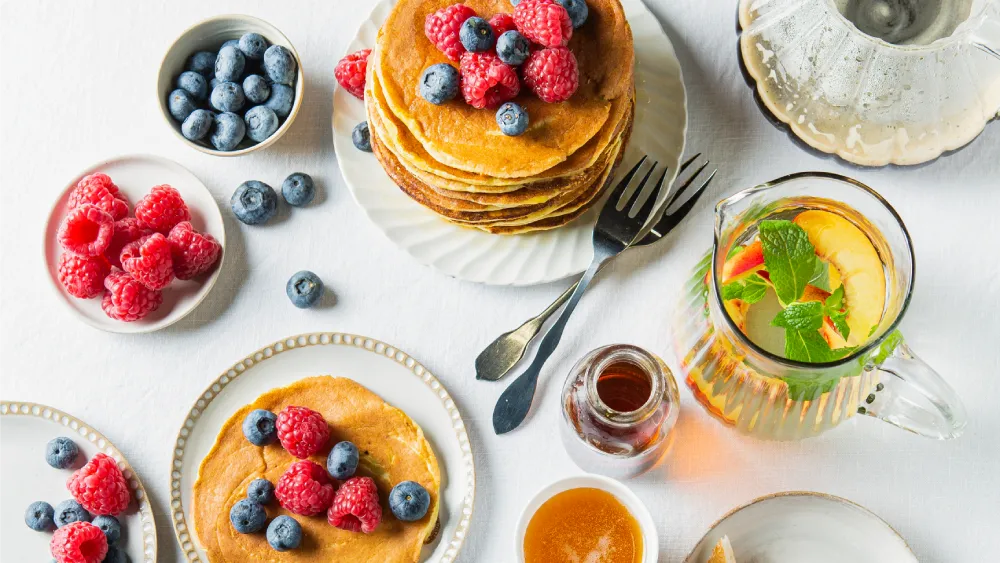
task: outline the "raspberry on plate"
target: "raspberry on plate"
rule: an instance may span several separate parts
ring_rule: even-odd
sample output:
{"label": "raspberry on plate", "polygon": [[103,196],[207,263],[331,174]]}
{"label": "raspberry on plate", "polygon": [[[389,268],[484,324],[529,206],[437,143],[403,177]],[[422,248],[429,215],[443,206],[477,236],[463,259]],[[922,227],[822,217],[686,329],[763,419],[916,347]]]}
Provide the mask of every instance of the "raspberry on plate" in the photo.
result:
{"label": "raspberry on plate", "polygon": [[108,544],[105,535],[99,528],[87,522],[75,522],[55,530],[50,543],[50,551],[53,558],[59,563],[100,563],[108,553]]}
{"label": "raspberry on plate", "polygon": [[97,515],[116,515],[125,511],[130,501],[130,492],[125,478],[114,459],[103,453],[98,453],[82,468],[73,473],[67,483],[67,487],[75,500],[81,504],[88,512]]}
{"label": "raspberry on plate", "polygon": [[304,407],[294,406],[288,406],[278,414],[276,424],[279,441],[284,449],[297,458],[304,459],[319,452],[326,445],[329,438],[329,428],[325,420],[320,413]]}
{"label": "raspberry on plate", "polygon": [[573,28],[571,19],[566,9],[552,0],[523,0],[514,8],[513,17],[517,29],[528,39],[545,47],[557,47],[567,45],[572,36]]}
{"label": "raspberry on plate", "polygon": [[58,278],[61,284],[70,295],[83,299],[93,298],[104,292],[104,280],[111,270],[111,266],[103,256],[89,257],[78,256],[70,253],[64,253],[59,257],[58,270]]}
{"label": "raspberry on plate", "polygon": [[425,20],[424,31],[428,39],[451,60],[458,61],[465,51],[460,39],[460,28],[466,20],[477,15],[473,9],[463,4],[455,4],[428,15]]}
{"label": "raspberry on plate", "polygon": [[335,68],[335,77],[340,85],[357,98],[363,99],[366,79],[367,61],[372,49],[363,49],[354,53],[348,54],[339,61]]}
{"label": "raspberry on plate", "polygon": [[153,187],[148,194],[135,204],[135,215],[141,226],[166,234],[179,222],[190,220],[191,216],[189,209],[178,191],[169,185],[164,184]]}
{"label": "raspberry on plate", "polygon": [[136,280],[152,290],[159,290],[168,285],[173,279],[174,275],[171,245],[163,234],[158,232],[128,244],[122,249],[120,259],[124,270]]}
{"label": "raspberry on plate", "polygon": [[126,322],[132,322],[143,318],[159,307],[162,302],[162,293],[157,290],[151,290],[134,279],[130,274],[120,271],[112,271],[104,281],[104,285],[107,290],[102,299],[102,309],[110,318]]}
{"label": "raspberry on plate", "polygon": [[467,103],[478,109],[489,107],[494,108],[518,95],[520,83],[515,69],[501,61],[494,52],[467,52],[461,56],[460,70],[462,94]]}
{"label": "raspberry on plate", "polygon": [[105,173],[96,173],[83,177],[69,195],[68,208],[73,209],[84,204],[91,204],[108,213],[116,220],[122,219],[128,215],[129,209],[127,200],[124,195],[120,193],[119,189]]}
{"label": "raspberry on plate", "polygon": [[127,244],[140,239],[153,233],[154,232],[141,226],[136,218],[132,217],[127,217],[115,222],[114,229],[110,244],[105,252],[105,257],[112,266],[121,268],[120,254],[122,250]]}
{"label": "raspberry on plate", "polygon": [[275,489],[275,496],[282,507],[293,513],[305,516],[317,515],[329,508],[333,500],[334,492],[334,485],[323,468],[312,461],[305,460],[292,463],[278,480]]}
{"label": "raspberry on plate", "polygon": [[216,239],[209,234],[202,234],[194,230],[190,222],[184,221],[174,226],[167,237],[172,255],[174,273],[178,279],[185,280],[191,279],[210,270],[218,261],[222,248]]}
{"label": "raspberry on plate", "polygon": [[498,13],[489,19],[489,24],[493,29],[495,38],[498,38],[507,31],[516,30],[516,26],[512,15],[505,13]]}
{"label": "raspberry on plate", "polygon": [[373,480],[369,477],[354,477],[344,482],[338,490],[332,504],[327,513],[327,520],[332,526],[352,532],[372,533],[382,520],[382,511],[376,486]]}
{"label": "raspberry on plate", "polygon": [[523,67],[525,85],[529,88],[541,99],[546,102],[552,103],[565,101],[573,95],[577,89],[579,80],[577,62],[574,54],[567,47],[556,47],[538,50],[530,54]]}
{"label": "raspberry on plate", "polygon": [[82,256],[99,256],[106,250],[110,243],[114,228],[114,221],[111,215],[95,206],[90,204],[83,204],[71,210],[66,217],[60,227],[57,236],[60,245],[67,251]]}

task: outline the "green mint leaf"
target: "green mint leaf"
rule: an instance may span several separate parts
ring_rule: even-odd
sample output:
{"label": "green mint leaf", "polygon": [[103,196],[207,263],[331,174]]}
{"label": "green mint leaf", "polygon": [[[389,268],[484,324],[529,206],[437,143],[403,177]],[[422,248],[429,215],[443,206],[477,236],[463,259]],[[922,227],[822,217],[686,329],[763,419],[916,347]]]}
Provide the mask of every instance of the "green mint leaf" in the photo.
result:
{"label": "green mint leaf", "polygon": [[747,278],[742,294],[742,299],[750,305],[757,303],[765,296],[769,284],[765,279],[758,274],[754,273]]}
{"label": "green mint leaf", "polygon": [[[816,331],[822,326],[824,313],[822,304],[815,301],[802,303],[796,302],[791,304],[780,312],[775,317],[771,322],[772,326],[782,327],[797,331]],[[786,348],[787,346],[788,331],[786,331]],[[816,361],[814,360],[802,360],[805,361]],[[822,343],[826,344],[825,339]]]}
{"label": "green mint leaf", "polygon": [[830,292],[829,265],[822,260],[817,259],[815,262],[814,272],[812,278],[807,283],[825,291]]}
{"label": "green mint leaf", "polygon": [[903,337],[898,329],[892,332],[883,340],[871,361],[874,365],[879,365],[886,361],[894,352],[897,347],[904,341]]}
{"label": "green mint leaf", "polygon": [[843,306],[844,294],[843,285],[841,285],[825,300],[824,313],[829,316],[836,329],[844,339],[848,339],[850,334],[850,327],[846,321],[847,313]]}
{"label": "green mint leaf", "polygon": [[727,260],[740,253],[746,248],[745,245],[737,245],[732,247],[727,254],[726,258]]}
{"label": "green mint leaf", "polygon": [[833,323],[836,329],[845,340],[849,338],[850,334],[850,327],[846,321],[846,312],[832,311],[828,311],[828,315]]}
{"label": "green mint leaf", "polygon": [[785,357],[792,360],[810,363],[820,363],[832,361],[838,359],[825,340],[817,330],[800,330],[786,327],[785,334]]}
{"label": "green mint leaf", "polygon": [[878,323],[877,325],[873,325],[869,332],[867,336],[869,338],[875,334],[879,327]]}
{"label": "green mint leaf", "polygon": [[723,300],[742,299],[745,288],[744,283],[736,281],[738,282],[732,282],[723,286],[722,293]]}
{"label": "green mint leaf", "polygon": [[842,284],[834,291],[831,294],[825,301],[825,305],[830,308],[838,311],[843,308],[844,290]]}
{"label": "green mint leaf", "polygon": [[780,377],[787,385],[788,397],[795,401],[814,400],[824,393],[831,392],[843,375],[836,373],[829,374],[826,370],[816,372],[812,371],[802,372],[792,372]]}
{"label": "green mint leaf", "polygon": [[815,273],[817,259],[814,248],[804,230],[793,222],[785,220],[764,220],[759,223],[759,236],[762,243],[765,265],[779,300],[784,307],[801,298],[806,286]]}

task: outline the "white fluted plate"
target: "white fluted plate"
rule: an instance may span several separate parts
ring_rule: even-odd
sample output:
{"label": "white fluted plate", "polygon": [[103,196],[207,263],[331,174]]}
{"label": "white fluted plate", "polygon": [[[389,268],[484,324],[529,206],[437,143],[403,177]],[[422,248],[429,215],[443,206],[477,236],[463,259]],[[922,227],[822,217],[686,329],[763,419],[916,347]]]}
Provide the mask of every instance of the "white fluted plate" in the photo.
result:
{"label": "white fluted plate", "polygon": [[[373,155],[357,150],[350,139],[353,127],[366,119],[364,104],[338,85],[334,93],[333,124],[334,145],[342,175],[353,196],[365,213],[385,235],[419,261],[449,275],[469,281],[499,285],[531,285],[553,281],[584,271],[592,259],[591,235],[599,206],[564,227],[545,232],[503,236],[453,225],[409,198],[394,185]],[[687,121],[686,96],[679,62],[669,39],[654,16],[640,0],[622,0],[624,9],[633,33],[636,56],[636,112],[633,130],[624,163],[633,163],[642,153],[670,167],[672,179],[683,151]],[[382,0],[375,7],[348,48],[348,52],[374,47],[379,29],[397,0]]]}

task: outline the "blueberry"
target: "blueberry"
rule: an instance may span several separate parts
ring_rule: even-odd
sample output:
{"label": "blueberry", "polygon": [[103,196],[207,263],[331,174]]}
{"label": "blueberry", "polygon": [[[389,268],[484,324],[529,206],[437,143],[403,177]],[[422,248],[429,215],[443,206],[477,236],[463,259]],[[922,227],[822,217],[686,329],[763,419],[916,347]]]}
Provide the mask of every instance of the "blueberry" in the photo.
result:
{"label": "blueberry", "polygon": [[209,93],[213,90],[222,82],[213,76],[209,81]]}
{"label": "blueberry", "polygon": [[467,19],[460,27],[459,36],[461,42],[467,51],[475,52],[488,51],[493,48],[496,39],[492,28],[486,20],[478,16],[474,16]]}
{"label": "blueberry", "polygon": [[221,112],[235,112],[241,110],[245,103],[245,96],[242,88],[239,83],[223,81],[218,83],[216,87],[211,91],[210,103],[213,108]]}
{"label": "blueberry", "polygon": [[252,108],[245,113],[244,118],[248,137],[257,142],[262,142],[266,140],[278,129],[279,123],[278,117],[274,111],[266,106],[260,105]]}
{"label": "blueberry", "polygon": [[459,93],[460,76],[458,70],[445,62],[428,66],[421,75],[419,88],[421,96],[430,103],[440,105],[453,98]]}
{"label": "blueberry", "polygon": [[529,54],[529,43],[525,37],[515,30],[511,30],[503,33],[497,41],[496,50],[501,61],[507,64],[516,66],[522,64],[527,58]]}
{"label": "blueberry", "polygon": [[76,459],[79,454],[79,448],[73,441],[66,437],[57,437],[47,443],[45,457],[48,464],[54,468],[63,469],[70,467]]}
{"label": "blueberry", "polygon": [[115,546],[109,546],[106,556],[102,561],[102,563],[131,563],[130,557],[121,549]]}
{"label": "blueberry", "polygon": [[418,520],[424,516],[430,507],[430,495],[424,487],[414,481],[405,481],[396,485],[392,490],[389,496],[389,507],[398,520],[409,522]]}
{"label": "blueberry", "polygon": [[556,0],[557,3],[564,7],[569,15],[572,25],[574,29],[581,27],[587,20],[589,13],[589,9],[585,0]]}
{"label": "blueberry", "polygon": [[[242,427],[243,432],[248,441],[257,446],[264,446],[273,443],[277,440],[276,421],[276,415],[269,411],[262,409],[257,409],[250,412],[244,420]],[[259,183],[251,181],[247,183]]]}
{"label": "blueberry", "polygon": [[293,206],[300,207],[308,204],[314,199],[314,183],[312,179],[308,174],[297,172],[288,176],[284,181],[281,188],[282,194],[287,203]]}
{"label": "blueberry", "polygon": [[369,127],[367,121],[363,121],[354,127],[352,134],[352,142],[357,149],[367,152],[372,152]]}
{"label": "blueberry", "polygon": [[179,122],[183,122],[197,107],[194,98],[186,91],[182,89],[175,89],[168,95],[168,110],[172,117]]}
{"label": "blueberry", "polygon": [[225,45],[220,49],[215,62],[215,77],[222,82],[239,80],[243,73],[246,61],[244,55],[236,46],[230,45]]}
{"label": "blueberry", "polygon": [[522,0],[509,0],[513,7],[514,6],[516,7]]}
{"label": "blueberry", "polygon": [[49,503],[42,501],[37,501],[28,506],[24,514],[24,520],[26,525],[30,528],[36,531],[47,531],[55,528],[54,517],[54,509]]}
{"label": "blueberry", "polygon": [[207,51],[201,51],[194,54],[189,60],[185,70],[197,72],[206,78],[210,78],[214,76],[214,67],[217,55],[215,53]]}
{"label": "blueberry", "polygon": [[233,505],[230,512],[230,519],[232,524],[238,533],[245,534],[254,533],[263,529],[265,525],[267,516],[265,511],[262,505],[249,499],[242,499]]}
{"label": "blueberry", "polygon": [[245,78],[242,84],[245,97],[253,103],[257,104],[261,104],[267,101],[271,90],[269,85],[265,79],[260,75],[252,74]]}
{"label": "blueberry", "polygon": [[191,113],[184,121],[181,127],[182,135],[186,138],[192,141],[197,141],[203,139],[209,132],[214,122],[214,113],[208,110],[198,109]]}
{"label": "blueberry", "polygon": [[210,137],[210,142],[217,150],[224,151],[230,151],[235,149],[243,139],[246,132],[243,120],[239,115],[229,112],[217,114],[214,120],[215,126],[214,131]]}
{"label": "blueberry", "polygon": [[237,49],[239,49],[239,39],[232,39],[224,42],[220,48],[220,50],[223,48],[231,46]]}
{"label": "blueberry", "polygon": [[273,519],[266,529],[266,537],[269,544],[277,551],[282,552],[298,548],[301,542],[302,536],[302,532],[300,524],[293,518],[286,515],[279,515]]}
{"label": "blueberry", "polygon": [[528,126],[528,115],[524,108],[513,102],[506,102],[500,106],[496,114],[496,121],[504,135],[513,136],[520,135],[525,132]]}
{"label": "blueberry", "polygon": [[109,545],[115,544],[121,538],[121,527],[120,523],[115,517],[106,515],[99,515],[93,519],[92,524],[100,529],[106,537]]}
{"label": "blueberry", "polygon": [[251,32],[243,35],[238,41],[238,49],[242,52],[246,59],[253,60],[258,60],[262,58],[266,49],[268,48],[268,41],[260,34]]}
{"label": "blueberry", "polygon": [[247,489],[247,498],[255,502],[262,504],[268,504],[274,499],[274,486],[268,479],[260,478],[251,482]]}
{"label": "blueberry", "polygon": [[284,118],[288,116],[292,108],[295,94],[294,89],[289,86],[281,84],[272,84],[270,95],[264,105],[274,111],[277,116]]}
{"label": "blueberry", "polygon": [[295,58],[287,48],[279,45],[272,45],[266,49],[263,59],[263,67],[268,77],[272,82],[291,86],[295,82],[297,65]]}
{"label": "blueberry", "polygon": [[290,278],[286,285],[286,293],[294,306],[302,309],[311,307],[317,303],[323,294],[324,288],[323,282],[315,273],[308,271],[299,271]]}
{"label": "blueberry", "polygon": [[77,501],[70,499],[62,502],[55,506],[55,510],[54,521],[57,527],[61,527],[71,523],[79,521],[90,522],[92,517]]}
{"label": "blueberry", "polygon": [[[262,182],[250,180],[240,185],[234,193],[231,199],[231,206],[236,217],[242,222],[249,225],[256,225],[265,223],[273,217],[277,209],[277,196],[273,188]],[[244,423],[244,432],[246,433],[246,423]]]}
{"label": "blueberry", "polygon": [[196,100],[203,100],[207,97],[208,91],[208,84],[205,78],[199,73],[192,71],[185,71],[178,76],[176,86],[181,89],[187,91]]}
{"label": "blueberry", "polygon": [[359,452],[357,447],[352,443],[348,441],[344,441],[336,444],[331,450],[328,456],[327,463],[327,469],[329,474],[334,478],[340,480],[345,480],[353,476],[357,469],[359,461]]}

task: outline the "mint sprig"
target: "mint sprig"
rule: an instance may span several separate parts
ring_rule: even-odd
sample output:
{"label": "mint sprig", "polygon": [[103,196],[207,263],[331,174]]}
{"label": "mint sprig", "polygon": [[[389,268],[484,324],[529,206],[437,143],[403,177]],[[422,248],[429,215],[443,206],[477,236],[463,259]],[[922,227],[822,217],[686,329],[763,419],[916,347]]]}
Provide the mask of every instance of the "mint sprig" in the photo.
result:
{"label": "mint sprig", "polygon": [[847,312],[843,304],[844,294],[843,284],[841,285],[825,300],[824,307],[824,314],[830,318],[836,329],[846,341],[850,335],[850,327],[846,321]]}
{"label": "mint sprig", "polygon": [[817,329],[803,330],[791,328],[785,328],[785,357],[792,360],[810,363],[819,363],[832,362],[844,358],[854,351],[856,347],[848,347],[832,349]]}
{"label": "mint sprig", "polygon": [[746,280],[732,282],[723,286],[722,291],[723,300],[740,299],[751,305],[760,301],[765,295],[768,285],[767,281],[759,275],[755,273],[748,276]]}
{"label": "mint sprig", "polygon": [[764,220],[759,223],[759,237],[762,244],[765,265],[780,303],[785,307],[801,298],[806,286],[816,273],[816,257],[814,248],[805,231],[793,222],[785,220]]}

